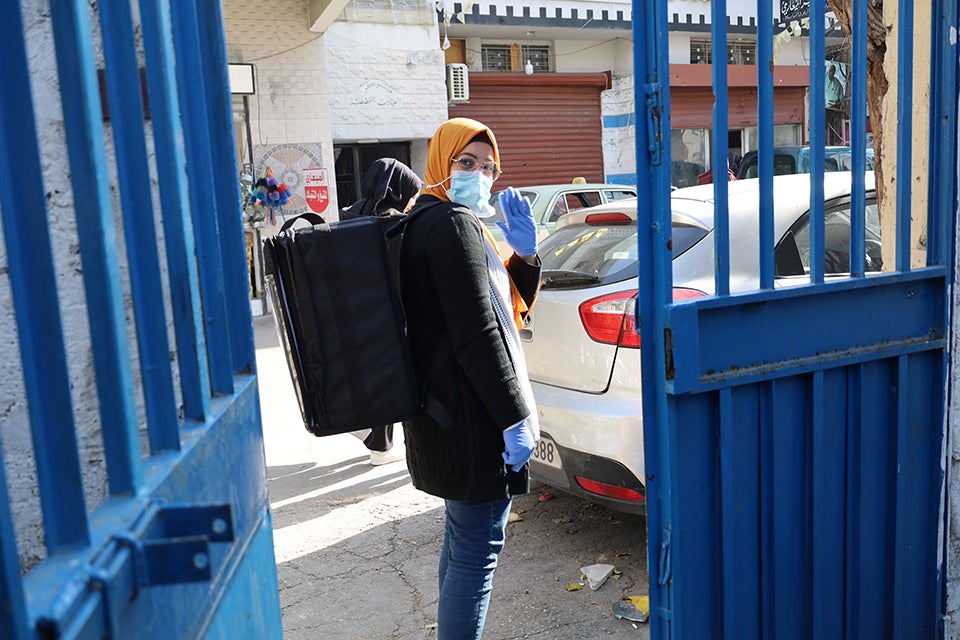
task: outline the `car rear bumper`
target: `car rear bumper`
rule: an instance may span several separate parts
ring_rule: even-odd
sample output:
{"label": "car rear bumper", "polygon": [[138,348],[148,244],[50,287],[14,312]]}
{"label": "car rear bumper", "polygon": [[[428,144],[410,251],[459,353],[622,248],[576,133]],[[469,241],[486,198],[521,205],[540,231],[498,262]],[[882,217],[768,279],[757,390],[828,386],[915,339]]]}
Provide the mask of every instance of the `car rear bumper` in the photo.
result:
{"label": "car rear bumper", "polygon": [[[531,461],[531,476],[549,485],[618,510],[639,513],[645,512],[642,415],[639,390],[608,391],[604,394],[587,394],[533,382],[542,435],[553,442],[560,462],[551,466],[534,457]],[[603,493],[629,494],[630,499],[619,499]],[[595,483],[602,483],[602,494]]]}
{"label": "car rear bumper", "polygon": [[[606,458],[570,449],[556,444],[565,467],[559,470],[534,460],[530,464],[530,474],[532,478],[569,493],[620,511],[642,514],[646,512],[645,488],[635,474],[620,462]],[[639,500],[631,500],[619,499],[588,490],[581,484],[585,479],[632,491],[643,497]]]}

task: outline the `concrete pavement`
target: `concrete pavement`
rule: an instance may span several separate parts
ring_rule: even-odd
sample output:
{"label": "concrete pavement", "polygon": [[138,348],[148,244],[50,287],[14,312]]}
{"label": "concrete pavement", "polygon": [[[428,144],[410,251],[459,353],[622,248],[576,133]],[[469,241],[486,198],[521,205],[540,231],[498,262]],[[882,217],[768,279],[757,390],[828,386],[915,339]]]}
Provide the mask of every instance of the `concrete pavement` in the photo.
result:
{"label": "concrete pavement", "polygon": [[[270,315],[254,318],[261,406],[284,631],[286,640],[436,639],[436,566],[442,538],[443,501],[413,489],[403,461],[374,467],[362,442],[350,434],[316,438],[303,427],[286,364]],[[497,573],[484,639],[649,638],[649,626],[614,618],[610,608],[623,596],[647,593],[644,519],[618,513],[561,493],[541,500],[542,487],[514,500],[514,509],[522,519],[509,525],[507,541]],[[622,574],[597,590],[566,591],[566,583],[581,581],[579,567],[599,562],[613,563]],[[397,433],[397,446],[402,446],[402,433]]]}

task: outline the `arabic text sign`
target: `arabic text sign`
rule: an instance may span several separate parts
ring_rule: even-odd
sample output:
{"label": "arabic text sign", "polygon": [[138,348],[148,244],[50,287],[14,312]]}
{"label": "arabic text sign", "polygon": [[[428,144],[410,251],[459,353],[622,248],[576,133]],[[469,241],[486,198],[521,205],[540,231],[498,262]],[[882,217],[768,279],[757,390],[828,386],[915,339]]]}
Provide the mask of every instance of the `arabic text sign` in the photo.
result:
{"label": "arabic text sign", "polygon": [[329,203],[329,197],[327,171],[325,168],[308,168],[303,170],[304,179],[305,199],[310,210],[316,213],[322,213],[326,210]]}
{"label": "arabic text sign", "polygon": [[809,0],[780,0],[780,4],[781,22],[796,20],[809,16]]}

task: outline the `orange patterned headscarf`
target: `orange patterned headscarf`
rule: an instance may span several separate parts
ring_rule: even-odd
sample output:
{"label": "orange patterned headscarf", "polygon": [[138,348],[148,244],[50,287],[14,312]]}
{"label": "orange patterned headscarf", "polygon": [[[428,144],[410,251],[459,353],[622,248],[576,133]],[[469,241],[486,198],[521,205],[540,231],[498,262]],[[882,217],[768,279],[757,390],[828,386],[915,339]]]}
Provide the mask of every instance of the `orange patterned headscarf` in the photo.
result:
{"label": "orange patterned headscarf", "polygon": [[[487,136],[493,148],[494,162],[500,167],[500,159],[496,139],[492,131],[480,122],[466,118],[452,118],[441,124],[428,144],[428,155],[422,193],[432,195],[444,201],[449,201],[446,191],[446,185],[451,175],[450,170],[451,160],[467,146],[474,137],[481,133]],[[522,329],[522,315],[528,308],[512,279],[510,285],[514,320],[518,327]],[[487,239],[498,253],[496,244],[485,226],[481,226]]]}
{"label": "orange patterned headscarf", "polygon": [[446,191],[450,177],[451,160],[465,148],[476,135],[485,133],[493,147],[494,162],[500,167],[500,160],[496,139],[490,129],[478,121],[466,118],[452,118],[441,124],[428,144],[428,155],[424,180],[425,186],[421,193],[433,195],[443,201],[449,201]]}

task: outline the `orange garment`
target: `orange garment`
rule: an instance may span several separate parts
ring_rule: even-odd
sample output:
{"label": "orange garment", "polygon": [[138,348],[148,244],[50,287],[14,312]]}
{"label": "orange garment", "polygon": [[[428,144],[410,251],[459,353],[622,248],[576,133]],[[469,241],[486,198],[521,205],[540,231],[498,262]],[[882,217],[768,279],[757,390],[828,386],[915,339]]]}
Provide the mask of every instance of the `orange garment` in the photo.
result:
{"label": "orange garment", "polygon": [[[522,314],[530,309],[523,299],[512,278],[509,278],[513,316],[515,323],[519,329],[523,329],[523,325]],[[485,225],[480,225],[489,243],[492,245],[498,256],[502,257],[495,241],[493,237]],[[504,261],[505,266],[507,261]]]}
{"label": "orange garment", "polygon": [[[451,176],[451,162],[470,142],[478,134],[485,133],[492,145],[494,162],[500,167],[500,159],[496,139],[492,131],[480,122],[467,118],[452,118],[440,125],[432,138],[428,141],[428,153],[422,193],[430,194],[444,201],[450,201],[445,186]],[[522,330],[522,315],[528,308],[511,278],[510,284],[512,304],[515,322]],[[497,249],[497,245],[484,224],[480,224],[489,242]]]}

